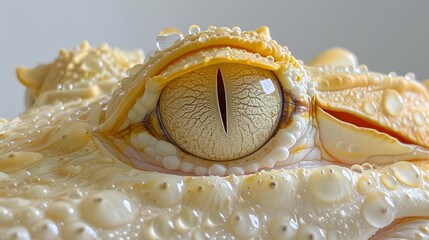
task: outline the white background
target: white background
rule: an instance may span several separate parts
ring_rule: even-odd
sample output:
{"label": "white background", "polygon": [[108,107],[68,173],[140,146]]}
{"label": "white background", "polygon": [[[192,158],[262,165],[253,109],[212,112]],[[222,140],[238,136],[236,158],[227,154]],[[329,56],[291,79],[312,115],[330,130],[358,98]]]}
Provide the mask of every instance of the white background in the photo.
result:
{"label": "white background", "polygon": [[262,25],[266,25],[270,27],[272,37],[280,43],[288,46],[294,56],[305,61],[321,51],[334,46],[342,46],[350,49],[356,53],[361,63],[368,65],[371,70],[387,73],[393,71],[403,75],[408,72],[415,72],[418,79],[429,78],[429,1],[378,0],[348,1],[339,0],[287,1],[264,1],[260,0],[234,1],[230,0],[214,1],[193,0],[149,1],[80,0],[70,1],[45,0],[41,1],[12,1],[0,0],[0,116],[9,118],[17,115],[24,110],[24,88],[16,81],[15,68],[20,65],[31,66],[52,61],[56,56],[60,47],[69,48],[79,45],[85,38],[94,46],[105,42],[112,46],[126,49],[143,48],[146,52],[155,47],[156,34],[164,27],[175,27],[186,33],[189,25],[197,24],[204,28],[210,25],[225,26],[239,26],[244,30],[255,29]]}

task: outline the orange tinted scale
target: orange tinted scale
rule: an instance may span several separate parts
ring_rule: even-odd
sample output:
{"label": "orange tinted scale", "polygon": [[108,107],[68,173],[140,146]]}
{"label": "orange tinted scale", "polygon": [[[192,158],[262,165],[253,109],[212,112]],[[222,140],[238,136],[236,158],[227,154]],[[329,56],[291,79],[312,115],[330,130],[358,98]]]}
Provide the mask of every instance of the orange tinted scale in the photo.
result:
{"label": "orange tinted scale", "polygon": [[355,125],[355,126],[364,128],[373,129],[379,132],[385,133],[386,134],[396,139],[405,144],[415,144],[401,135],[395,132],[372,123],[366,121],[354,115],[343,112],[338,112],[324,109],[324,111],[331,115],[332,116],[342,121]]}

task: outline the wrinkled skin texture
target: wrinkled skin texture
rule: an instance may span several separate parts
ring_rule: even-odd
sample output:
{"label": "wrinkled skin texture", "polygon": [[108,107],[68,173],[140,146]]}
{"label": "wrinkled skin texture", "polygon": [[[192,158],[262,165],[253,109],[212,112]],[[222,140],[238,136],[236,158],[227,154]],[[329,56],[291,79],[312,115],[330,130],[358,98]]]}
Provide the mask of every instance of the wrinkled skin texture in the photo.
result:
{"label": "wrinkled skin texture", "polygon": [[[126,53],[106,47],[91,48],[85,43],[75,51],[62,50],[56,62],[31,69],[19,68],[16,75],[28,88],[27,111],[15,119],[3,120],[0,127],[0,235],[5,239],[136,239],[210,239],[223,237],[227,239],[380,239],[392,237],[411,239],[429,239],[429,97],[426,89],[410,75],[400,77],[369,72],[363,67],[358,67],[354,55],[342,49],[334,49],[319,56],[305,66],[272,40],[267,28],[246,32],[239,29],[212,28],[207,31],[196,32],[155,54],[143,66],[141,53]],[[158,121],[165,115],[176,113],[157,113],[162,90],[171,82],[210,66],[217,66],[217,87],[223,81],[228,89],[227,75],[220,77],[219,70],[226,71],[225,63],[240,64],[263,70],[263,76],[274,76],[283,103],[279,113],[263,112],[268,116],[277,116],[269,139],[245,155],[222,161],[216,158],[217,149],[201,158],[192,154],[193,148],[176,144],[187,144],[179,134],[174,141]],[[227,108],[219,117],[220,130],[232,125]],[[218,90],[215,105],[222,109]],[[223,156],[236,156],[221,152]]]}

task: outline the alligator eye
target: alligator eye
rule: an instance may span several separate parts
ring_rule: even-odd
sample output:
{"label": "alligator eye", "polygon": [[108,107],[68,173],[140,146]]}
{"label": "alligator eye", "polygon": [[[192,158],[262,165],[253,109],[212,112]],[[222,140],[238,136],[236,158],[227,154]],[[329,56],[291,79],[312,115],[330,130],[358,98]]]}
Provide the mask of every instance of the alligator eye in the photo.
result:
{"label": "alligator eye", "polygon": [[162,91],[159,102],[159,118],[166,134],[180,149],[200,158],[215,161],[227,161],[242,158],[258,150],[268,141],[276,130],[282,113],[282,95],[278,81],[274,73],[268,70],[241,64],[217,64],[201,68],[178,77],[170,82]]}

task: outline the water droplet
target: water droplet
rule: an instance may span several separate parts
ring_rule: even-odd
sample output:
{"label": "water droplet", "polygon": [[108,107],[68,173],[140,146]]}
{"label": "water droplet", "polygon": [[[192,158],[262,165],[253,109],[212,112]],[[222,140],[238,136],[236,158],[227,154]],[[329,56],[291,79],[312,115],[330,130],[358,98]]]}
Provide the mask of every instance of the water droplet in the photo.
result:
{"label": "water droplet", "polygon": [[415,165],[409,162],[407,162],[401,161],[403,162],[398,162],[393,164],[391,167],[393,171],[394,175],[398,181],[407,186],[412,187],[417,187],[420,185],[421,177],[420,171],[418,169]]}
{"label": "water droplet", "polygon": [[376,110],[376,105],[374,103],[369,101],[365,101],[363,104],[363,108],[364,112],[371,116],[375,114],[377,109]]}
{"label": "water droplet", "polygon": [[344,72],[349,73],[353,70],[350,70],[353,68],[350,66],[344,66]]}
{"label": "water droplet", "polygon": [[373,170],[373,165],[369,163],[363,163],[362,165],[363,169],[368,170]]}
{"label": "water droplet", "polygon": [[229,35],[230,32],[231,34],[232,30],[230,28],[226,27],[221,27],[217,28],[215,32],[218,33],[219,33],[224,36]]}
{"label": "water droplet", "polygon": [[380,178],[380,179],[384,186],[390,190],[395,190],[396,188],[397,183],[395,178],[392,176],[387,174],[383,174]]}
{"label": "water droplet", "polygon": [[102,97],[104,98],[100,99],[99,103],[100,105],[107,104],[108,103],[110,99],[107,97]]}
{"label": "water droplet", "polygon": [[398,131],[401,126],[401,123],[397,121],[394,121],[392,124],[392,126],[393,130]]}
{"label": "water droplet", "polygon": [[201,30],[199,26],[197,25],[191,25],[188,30],[189,34],[195,34],[200,33]]}
{"label": "water droplet", "polygon": [[390,72],[389,74],[388,72],[388,77],[393,78],[397,76],[395,72]]}
{"label": "water droplet", "polygon": [[364,169],[362,168],[363,167],[357,164],[356,164],[352,166],[351,169],[353,172],[359,173],[363,173]]}
{"label": "water droplet", "polygon": [[282,46],[282,49],[285,53],[290,55],[290,51],[287,46]]}
{"label": "water droplet", "polygon": [[167,239],[172,239],[172,235],[173,235],[175,231],[175,227],[172,220],[169,215],[165,214],[162,214],[153,219],[153,220],[152,224],[148,227],[152,229],[148,230],[154,235],[152,236],[156,238]]}
{"label": "water droplet", "polygon": [[181,210],[179,215],[177,217],[176,222],[176,226],[183,229],[191,229],[199,225],[200,223],[200,217],[198,212],[187,207],[186,207]]}
{"label": "water droplet", "polygon": [[122,89],[118,89],[118,94],[119,96],[123,96],[126,92],[126,91]]}
{"label": "water droplet", "polygon": [[408,80],[414,80],[415,78],[415,74],[410,72],[411,73],[407,73],[405,76],[405,79]]}
{"label": "water droplet", "polygon": [[368,67],[365,65],[359,65],[358,70],[358,72],[363,73],[369,72],[368,71]]}
{"label": "water droplet", "polygon": [[173,28],[166,28],[162,30],[161,30],[158,35],[156,39],[156,44],[157,48],[161,51],[164,50],[174,44],[176,41],[181,40],[184,38],[184,37],[181,31],[177,29]]}
{"label": "water droplet", "polygon": [[338,102],[342,101],[342,97],[338,96],[335,96],[334,99],[334,101]]}
{"label": "water droplet", "polygon": [[241,34],[241,28],[237,26],[236,26],[232,28],[232,32],[236,33],[237,34]]}
{"label": "water droplet", "polygon": [[383,105],[387,113],[393,116],[396,116],[401,113],[401,112],[403,108],[403,100],[401,96],[396,90],[392,89],[388,89],[384,91],[383,100]]}
{"label": "water droplet", "polygon": [[104,103],[100,105],[102,106],[100,107],[102,111],[106,111],[107,110],[109,106],[108,103]]}
{"label": "water droplet", "polygon": [[414,123],[418,126],[419,126],[419,127],[424,125],[425,123],[425,118],[422,112],[418,111],[414,111],[412,116],[413,116]]}
{"label": "water droplet", "polygon": [[205,34],[201,34],[203,35],[200,35],[199,40],[201,42],[205,42],[208,38],[209,37]]}
{"label": "water droplet", "polygon": [[354,143],[353,143],[348,146],[348,150],[351,154],[352,153],[360,152],[362,148],[360,144]]}
{"label": "water droplet", "polygon": [[61,91],[63,87],[61,83],[58,83],[56,86],[57,91]]}
{"label": "water droplet", "polygon": [[86,59],[82,62],[81,68],[83,71],[92,72],[98,72],[102,70],[104,63],[100,60],[95,57],[90,57]]}
{"label": "water droplet", "polygon": [[215,32],[217,28],[216,26],[212,25],[208,27],[208,31],[211,32]]}

